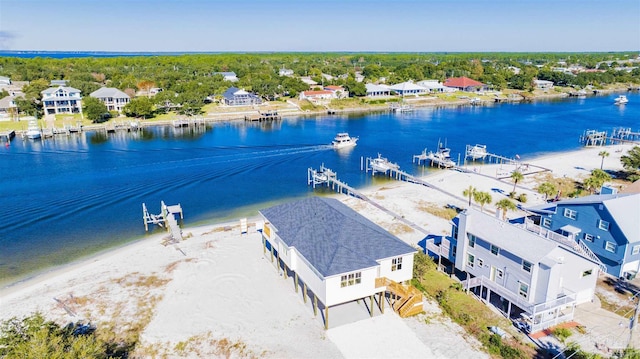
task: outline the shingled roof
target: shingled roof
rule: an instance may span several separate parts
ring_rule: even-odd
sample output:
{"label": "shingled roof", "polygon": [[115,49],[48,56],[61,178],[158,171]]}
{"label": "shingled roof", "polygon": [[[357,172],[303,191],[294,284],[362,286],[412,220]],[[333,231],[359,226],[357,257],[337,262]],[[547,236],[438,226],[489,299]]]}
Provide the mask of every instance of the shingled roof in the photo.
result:
{"label": "shingled roof", "polygon": [[327,277],[377,266],[379,260],[414,253],[415,249],[337,200],[328,198],[310,197],[302,200],[283,204],[259,211],[275,228],[278,236],[285,242],[288,247],[294,247],[323,277]]}
{"label": "shingled roof", "polygon": [[447,78],[443,86],[460,88],[465,88],[475,86],[484,86],[484,84],[475,80],[465,77],[459,77],[455,78]]}

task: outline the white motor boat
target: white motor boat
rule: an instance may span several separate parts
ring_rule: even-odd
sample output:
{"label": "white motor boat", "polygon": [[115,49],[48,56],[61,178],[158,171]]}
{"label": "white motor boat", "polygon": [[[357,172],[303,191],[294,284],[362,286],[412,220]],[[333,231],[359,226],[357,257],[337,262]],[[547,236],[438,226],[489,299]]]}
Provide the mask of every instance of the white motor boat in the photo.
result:
{"label": "white motor boat", "polygon": [[487,156],[487,152],[486,145],[477,144],[473,146],[468,145],[467,147],[466,154],[467,157],[472,159],[473,160],[478,160],[483,159]]}
{"label": "white motor boat", "polygon": [[399,169],[399,165],[394,163],[392,163],[387,159],[378,154],[378,157],[371,160],[370,163],[371,168],[376,172],[380,172],[385,173],[389,171],[390,170],[395,170]]}
{"label": "white motor boat", "polygon": [[615,104],[618,105],[623,105],[628,103],[629,102],[626,96],[624,95],[619,95],[615,100]]}
{"label": "white motor boat", "polygon": [[359,138],[355,137],[350,137],[348,133],[338,133],[332,142],[332,144],[333,148],[338,149],[352,147],[356,145]]}
{"label": "white motor boat", "polygon": [[439,143],[439,147],[437,152],[430,152],[428,157],[432,163],[438,165],[439,167],[443,167],[448,168],[453,167],[457,164],[450,158],[450,149]]}
{"label": "white motor boat", "polygon": [[28,124],[28,127],[26,133],[26,137],[30,139],[39,139],[42,137],[42,133],[40,129],[36,120],[30,120]]}

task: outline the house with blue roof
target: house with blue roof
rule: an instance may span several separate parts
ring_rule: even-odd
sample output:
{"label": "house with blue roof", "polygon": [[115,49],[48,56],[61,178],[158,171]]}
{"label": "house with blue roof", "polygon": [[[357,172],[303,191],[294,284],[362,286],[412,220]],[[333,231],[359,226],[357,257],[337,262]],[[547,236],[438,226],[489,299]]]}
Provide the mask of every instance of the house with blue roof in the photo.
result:
{"label": "house with blue roof", "polygon": [[413,274],[413,258],[416,250],[336,199],[311,197],[297,201],[278,205],[259,211],[264,220],[262,235],[264,254],[268,251],[272,261],[285,278],[293,278],[296,293],[301,286],[304,300],[313,298],[314,314],[318,309],[324,309],[324,325],[328,329],[329,307],[369,298],[369,314],[373,317],[374,301],[382,312],[387,293],[394,293],[392,306],[402,317],[416,314],[422,311],[422,296],[417,289],[400,284],[411,279]]}
{"label": "house with blue roof", "polygon": [[235,87],[231,87],[223,93],[223,103],[229,106],[243,106],[261,104],[262,100],[257,95]]}
{"label": "house with blue roof", "polygon": [[469,207],[454,218],[451,237],[441,238],[437,242],[434,238],[427,241],[426,248],[430,255],[440,256],[453,264],[454,268],[464,274],[463,287],[473,292],[501,311],[509,318],[525,319],[530,331],[538,331],[573,319],[575,306],[593,300],[599,269],[599,264],[570,242],[563,242],[548,238],[529,230],[521,225],[511,223]]}
{"label": "house with blue roof", "polygon": [[606,272],[612,276],[631,278],[635,276],[640,269],[640,194],[618,194],[594,195],[548,203],[527,209],[536,214],[535,220],[542,228],[568,237],[576,242],[589,248],[606,267]]}

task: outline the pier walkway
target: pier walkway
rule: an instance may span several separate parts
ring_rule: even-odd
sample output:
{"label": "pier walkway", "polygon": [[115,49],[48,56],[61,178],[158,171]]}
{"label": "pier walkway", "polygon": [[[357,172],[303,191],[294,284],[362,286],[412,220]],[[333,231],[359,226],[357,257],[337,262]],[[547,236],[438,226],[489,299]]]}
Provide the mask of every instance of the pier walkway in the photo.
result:
{"label": "pier walkway", "polygon": [[176,218],[179,214],[181,221],[183,218],[183,212],[180,204],[167,206],[162,200],[161,202],[161,213],[158,215],[150,214],[145,203],[142,204],[143,212],[143,220],[145,227],[145,231],[149,231],[148,224],[154,224],[166,228],[170,235],[171,243],[178,243],[183,240],[182,231]]}

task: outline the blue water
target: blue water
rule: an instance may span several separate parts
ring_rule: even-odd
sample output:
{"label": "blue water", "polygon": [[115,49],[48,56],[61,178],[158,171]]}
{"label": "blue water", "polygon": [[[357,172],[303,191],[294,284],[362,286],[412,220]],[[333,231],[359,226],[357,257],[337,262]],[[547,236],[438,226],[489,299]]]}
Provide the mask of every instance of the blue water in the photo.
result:
{"label": "blue water", "polygon": [[[186,226],[257,214],[257,210],[283,200],[309,195],[311,191],[306,184],[307,167],[317,168],[323,163],[336,171],[340,179],[355,187],[370,185],[371,178],[360,171],[360,156],[373,157],[379,153],[400,165],[405,171],[422,174],[427,170],[411,163],[412,156],[426,148],[434,150],[439,140],[447,143],[455,159],[467,144],[486,144],[490,152],[510,157],[518,154],[524,159],[540,154],[580,148],[579,137],[585,129],[611,130],[618,125],[640,130],[640,94],[628,93],[630,104],[621,107],[613,105],[613,95],[526,104],[508,104],[489,107],[422,109],[410,114],[381,113],[343,117],[328,116],[288,118],[272,123],[247,123],[240,121],[213,124],[203,129],[177,129],[162,126],[147,128],[142,132],[109,134],[93,132],[38,141],[16,139],[8,146],[0,146],[0,282],[9,282],[39,270],[68,262],[76,258],[144,236],[141,205],[145,202],[152,212],[158,213],[161,199],[168,204],[180,203],[184,209]],[[338,131],[361,137],[357,146],[350,152],[336,152],[327,145]]]}

